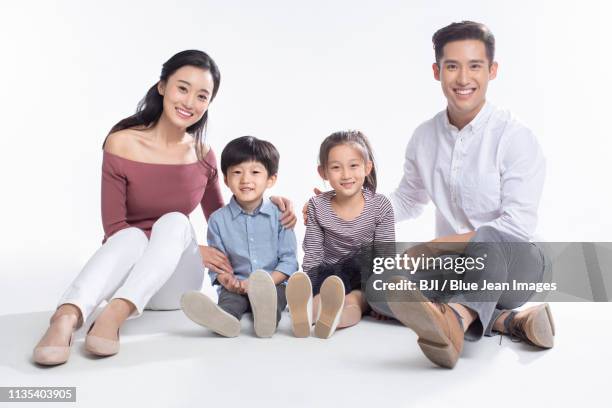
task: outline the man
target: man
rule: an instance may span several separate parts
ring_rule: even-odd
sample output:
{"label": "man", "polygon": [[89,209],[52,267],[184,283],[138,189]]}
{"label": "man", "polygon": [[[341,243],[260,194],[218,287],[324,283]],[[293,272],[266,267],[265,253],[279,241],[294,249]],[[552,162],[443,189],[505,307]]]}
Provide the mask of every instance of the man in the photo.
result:
{"label": "man", "polygon": [[[533,133],[507,111],[495,107],[486,100],[487,84],[497,76],[498,64],[494,61],[495,41],[493,34],[485,25],[468,21],[447,25],[433,35],[436,62],[432,65],[434,78],[439,81],[448,103],[446,109],[421,125],[415,131],[406,150],[403,179],[390,197],[397,222],[417,217],[430,200],[436,205],[436,242],[454,243],[463,256],[486,256],[486,268],[479,273],[465,273],[463,280],[469,282],[541,282],[547,261],[540,249],[530,242],[536,226],[537,211],[545,176],[545,161],[538,143]],[[417,290],[391,295],[387,307],[371,301],[373,309],[378,313],[395,317],[418,334],[421,350],[434,363],[451,369],[461,354],[464,339],[476,340],[495,331],[508,334],[541,348],[553,347],[554,326],[548,304],[535,306],[519,312],[510,310],[526,302],[531,294],[523,298],[504,291],[488,292],[480,298],[460,293],[452,297],[447,304],[432,302]],[[430,245],[431,255],[436,255],[435,246]]]}

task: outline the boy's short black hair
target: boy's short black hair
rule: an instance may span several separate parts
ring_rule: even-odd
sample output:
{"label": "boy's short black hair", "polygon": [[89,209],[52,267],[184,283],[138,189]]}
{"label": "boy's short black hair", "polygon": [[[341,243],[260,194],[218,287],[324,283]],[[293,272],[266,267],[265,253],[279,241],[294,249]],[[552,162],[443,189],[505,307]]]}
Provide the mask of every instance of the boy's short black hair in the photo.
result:
{"label": "boy's short black hair", "polygon": [[221,169],[224,176],[227,176],[227,171],[229,167],[245,162],[252,161],[260,162],[266,169],[269,177],[277,174],[279,163],[279,154],[274,145],[267,141],[261,140],[251,136],[243,136],[230,141],[223,150],[221,156]]}
{"label": "boy's short black hair", "polygon": [[495,39],[493,34],[485,24],[469,21],[463,21],[458,23],[453,23],[440,29],[433,34],[432,41],[434,46],[436,62],[439,65],[443,55],[443,49],[446,44],[450,42],[462,40],[478,40],[483,42],[485,46],[487,57],[489,61],[489,65],[493,64],[495,51]]}

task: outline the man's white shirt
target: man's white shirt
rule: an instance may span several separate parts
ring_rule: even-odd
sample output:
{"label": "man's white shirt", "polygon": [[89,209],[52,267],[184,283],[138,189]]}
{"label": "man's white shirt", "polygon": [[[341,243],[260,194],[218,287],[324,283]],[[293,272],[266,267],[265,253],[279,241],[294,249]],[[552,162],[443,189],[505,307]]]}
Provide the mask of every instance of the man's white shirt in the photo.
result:
{"label": "man's white shirt", "polygon": [[476,117],[461,130],[450,124],[445,110],[419,126],[415,131],[406,149],[403,177],[398,187],[389,197],[394,209],[396,222],[416,217],[423,211],[423,207],[431,200],[436,206],[436,237],[470,232],[487,225],[527,241],[533,237],[537,221],[537,212],[545,177],[545,160],[540,147],[533,133],[509,112],[486,102]]}

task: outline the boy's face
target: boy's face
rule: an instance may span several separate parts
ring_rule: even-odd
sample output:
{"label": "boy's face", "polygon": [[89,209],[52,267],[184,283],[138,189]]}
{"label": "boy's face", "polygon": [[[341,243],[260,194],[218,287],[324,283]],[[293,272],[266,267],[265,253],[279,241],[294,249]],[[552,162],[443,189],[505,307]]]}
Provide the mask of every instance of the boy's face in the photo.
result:
{"label": "boy's face", "polygon": [[266,189],[272,187],[275,183],[277,175],[268,176],[268,172],[262,163],[255,161],[249,161],[228,167],[227,173],[224,177],[224,182],[231,190],[240,205],[249,209],[254,206],[258,205]]}
{"label": "boy's face", "polygon": [[490,64],[486,52],[486,45],[480,40],[461,40],[447,43],[444,47],[442,57],[438,64],[434,63],[432,67],[435,79],[440,81],[443,92],[448,102],[449,117],[458,119],[467,118],[471,120],[475,117],[485,103],[488,82],[496,77],[497,69],[497,62]]}

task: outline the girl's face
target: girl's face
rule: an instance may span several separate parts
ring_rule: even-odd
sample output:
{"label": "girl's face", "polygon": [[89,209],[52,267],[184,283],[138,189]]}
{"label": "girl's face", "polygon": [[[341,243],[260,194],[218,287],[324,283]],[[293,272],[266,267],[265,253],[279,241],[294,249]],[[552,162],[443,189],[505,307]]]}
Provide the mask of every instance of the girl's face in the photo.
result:
{"label": "girl's face", "polygon": [[360,193],[366,177],[370,174],[372,167],[372,162],[368,160],[364,160],[363,153],[359,147],[351,144],[342,144],[334,147],[329,151],[328,157],[328,161],[325,167],[319,166],[319,173],[323,179],[328,180],[337,195],[344,197],[350,197],[356,194]]}
{"label": "girl's face", "polygon": [[158,91],[163,97],[163,114],[172,123],[178,127],[186,129],[200,120],[208,108],[214,87],[214,82],[210,71],[192,66],[183,66],[177,70],[164,82],[160,81],[158,84]]}

